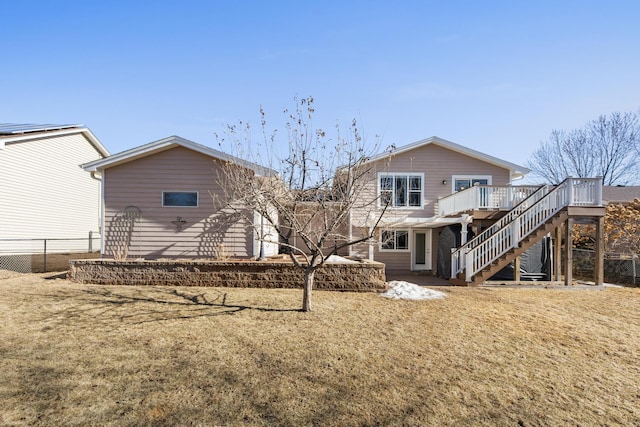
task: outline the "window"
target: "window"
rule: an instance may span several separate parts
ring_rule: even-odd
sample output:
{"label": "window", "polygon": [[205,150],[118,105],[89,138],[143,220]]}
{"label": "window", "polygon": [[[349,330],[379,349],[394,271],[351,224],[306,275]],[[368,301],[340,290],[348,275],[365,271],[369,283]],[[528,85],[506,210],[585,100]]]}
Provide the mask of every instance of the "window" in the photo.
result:
{"label": "window", "polygon": [[408,231],[404,230],[401,231],[397,230],[383,230],[381,233],[381,239],[380,250],[409,250],[409,238]]}
{"label": "window", "polygon": [[423,174],[379,174],[379,202],[380,206],[388,205],[392,207],[402,207],[417,208],[422,207],[423,193]]}
{"label": "window", "polygon": [[470,188],[474,185],[491,185],[491,176],[459,176],[453,175],[453,191],[456,192],[464,190]]}
{"label": "window", "polygon": [[162,207],[198,207],[198,192],[162,192]]}

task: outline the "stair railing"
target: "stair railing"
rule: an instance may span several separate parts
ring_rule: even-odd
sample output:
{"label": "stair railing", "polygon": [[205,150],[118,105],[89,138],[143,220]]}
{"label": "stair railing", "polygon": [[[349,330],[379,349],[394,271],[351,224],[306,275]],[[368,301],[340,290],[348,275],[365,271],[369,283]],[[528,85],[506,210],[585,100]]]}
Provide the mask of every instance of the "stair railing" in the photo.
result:
{"label": "stair railing", "polygon": [[464,255],[471,249],[477,246],[488,239],[506,225],[511,222],[519,215],[542,198],[549,190],[549,185],[538,186],[534,192],[529,194],[525,199],[520,201],[517,205],[498,221],[478,235],[458,248],[451,252],[451,277],[454,278],[460,273],[464,272],[466,258]]}
{"label": "stair railing", "polygon": [[576,206],[600,206],[602,202],[602,178],[568,178],[537,201],[483,241],[465,252],[465,276],[467,282],[471,282],[473,276],[489,265],[510,250],[518,246],[520,242],[564,208],[571,205]]}

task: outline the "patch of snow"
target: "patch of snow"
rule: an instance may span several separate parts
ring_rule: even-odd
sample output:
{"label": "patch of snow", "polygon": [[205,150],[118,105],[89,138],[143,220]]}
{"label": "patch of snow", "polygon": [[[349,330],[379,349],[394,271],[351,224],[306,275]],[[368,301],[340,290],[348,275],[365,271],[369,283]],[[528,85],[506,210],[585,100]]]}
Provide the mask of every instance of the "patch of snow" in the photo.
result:
{"label": "patch of snow", "polygon": [[[616,288],[625,288],[623,287],[625,286],[616,284],[608,283],[603,283],[604,288],[605,287]],[[595,283],[594,284],[595,286]]]}
{"label": "patch of snow", "polygon": [[[604,288],[610,287],[611,288],[623,288],[624,286],[622,285],[611,283],[604,282],[603,285]],[[595,282],[593,281],[589,281],[578,280],[574,281],[578,284],[583,285],[590,285],[595,286]]]}
{"label": "patch of snow", "polygon": [[360,262],[352,260],[336,255],[330,255],[325,261],[325,263],[358,263]]}
{"label": "patch of snow", "polygon": [[441,299],[446,297],[446,294],[442,292],[424,288],[418,285],[404,281],[392,281],[387,283],[390,287],[390,289],[380,295],[387,298],[413,300],[420,300]]}

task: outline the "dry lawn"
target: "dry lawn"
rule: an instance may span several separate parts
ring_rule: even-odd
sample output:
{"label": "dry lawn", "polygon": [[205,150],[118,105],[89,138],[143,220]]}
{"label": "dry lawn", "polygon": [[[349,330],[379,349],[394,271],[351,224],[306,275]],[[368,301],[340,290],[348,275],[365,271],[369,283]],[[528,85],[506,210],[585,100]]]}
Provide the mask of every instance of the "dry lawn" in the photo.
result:
{"label": "dry lawn", "polygon": [[446,300],[420,301],[390,301],[374,294],[314,292],[315,312],[300,313],[301,291],[283,290],[99,286],[75,284],[43,274],[21,275],[0,270],[0,425],[294,425],[435,425],[549,426],[640,425],[640,289],[576,290],[449,288]]}

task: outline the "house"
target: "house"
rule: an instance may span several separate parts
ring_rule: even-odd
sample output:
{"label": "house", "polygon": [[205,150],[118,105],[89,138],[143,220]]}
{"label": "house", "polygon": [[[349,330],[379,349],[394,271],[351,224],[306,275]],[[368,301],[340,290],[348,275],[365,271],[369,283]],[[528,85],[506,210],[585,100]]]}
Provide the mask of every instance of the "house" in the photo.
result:
{"label": "house", "polygon": [[[267,234],[272,232],[259,216],[249,215],[234,216],[237,211],[225,211],[224,171],[226,167],[239,168],[258,177],[267,177],[275,174],[271,170],[177,136],[173,136],[84,164],[83,169],[101,178],[103,190],[103,210],[102,227],[104,231],[101,252],[103,256],[119,259],[130,258],[195,258],[256,257],[260,251],[258,233]],[[265,243],[262,248],[265,256],[275,254],[279,251],[277,243]]]}
{"label": "house", "polygon": [[[601,202],[601,185],[597,179],[570,180],[555,188],[544,186],[515,186],[513,182],[530,172],[525,168],[437,137],[431,137],[373,157],[368,162],[371,178],[367,197],[378,200],[377,210],[352,212],[350,225],[351,235],[372,233],[377,238],[373,243],[352,248],[351,254],[385,263],[388,270],[427,271],[448,278],[463,276],[466,283],[478,283],[486,280],[511,261],[518,260],[522,253],[565,221],[572,220],[602,219],[604,212]],[[541,211],[538,218],[525,222],[523,217]],[[383,209],[386,209],[381,222],[372,228]],[[587,206],[597,208],[590,211]],[[560,262],[559,252],[556,261]]]}
{"label": "house", "polygon": [[[636,200],[640,200],[640,186],[603,186],[603,200],[608,206],[605,221],[608,232],[607,249],[608,254],[615,254],[618,256],[621,254],[633,254],[638,253],[640,246],[640,225],[638,219],[638,210],[639,206]],[[586,229],[581,229],[587,232],[590,241],[591,236]]]}
{"label": "house", "polygon": [[[380,154],[368,160],[375,176],[370,185],[369,197],[378,197],[378,206],[380,210],[389,203],[382,222],[376,233],[377,244],[369,245],[365,252],[356,254],[385,263],[389,270],[422,270],[437,271],[439,238],[441,233],[451,225],[460,238],[460,232],[470,233],[470,225],[479,226],[478,219],[470,216],[466,209],[448,209],[444,198],[460,191],[478,186],[508,186],[527,173],[528,169],[434,136],[399,148],[388,154]],[[360,228],[370,226],[357,212],[352,215],[353,234]]]}
{"label": "house", "polygon": [[[543,237],[554,233],[554,277],[559,280],[561,255],[560,246],[565,241],[565,271],[571,271],[570,232],[560,236],[560,225],[566,224],[565,230],[570,230],[574,221],[594,221],[601,238],[604,213],[601,181],[597,178],[569,179],[557,186],[518,186],[513,183],[529,171],[525,168],[437,137],[432,137],[368,158],[363,167],[370,178],[362,195],[366,208],[352,210],[345,228],[351,242],[362,236],[376,236],[373,242],[349,247],[349,255],[383,262],[388,270],[425,271],[468,284],[483,282],[511,262],[515,261],[518,273],[520,256]],[[276,176],[274,171],[176,136],[172,136],[117,154],[84,164],[83,168],[101,179],[103,188],[102,255],[116,259],[135,258],[193,258],[256,257],[261,252],[268,256],[279,252],[276,233],[265,219],[247,209],[244,215],[237,215],[238,207],[226,211],[227,202],[240,200],[227,191],[229,171],[240,171],[261,182]],[[602,263],[596,273],[598,284],[602,268]],[[571,273],[564,275],[567,283],[571,282]],[[299,215],[307,215],[303,208]],[[601,259],[601,250],[595,257]]]}
{"label": "house", "polygon": [[631,202],[635,199],[640,199],[640,186],[603,186],[603,201],[607,204],[627,204]]}
{"label": "house", "polygon": [[47,242],[49,251],[70,250],[87,250],[89,233],[93,232],[97,235],[100,229],[100,182],[82,170],[78,165],[109,154],[107,150],[86,126],[73,124],[64,125],[46,124],[12,124],[2,123],[0,127],[0,255],[43,252],[44,239],[83,239],[79,240],[51,240]]}

